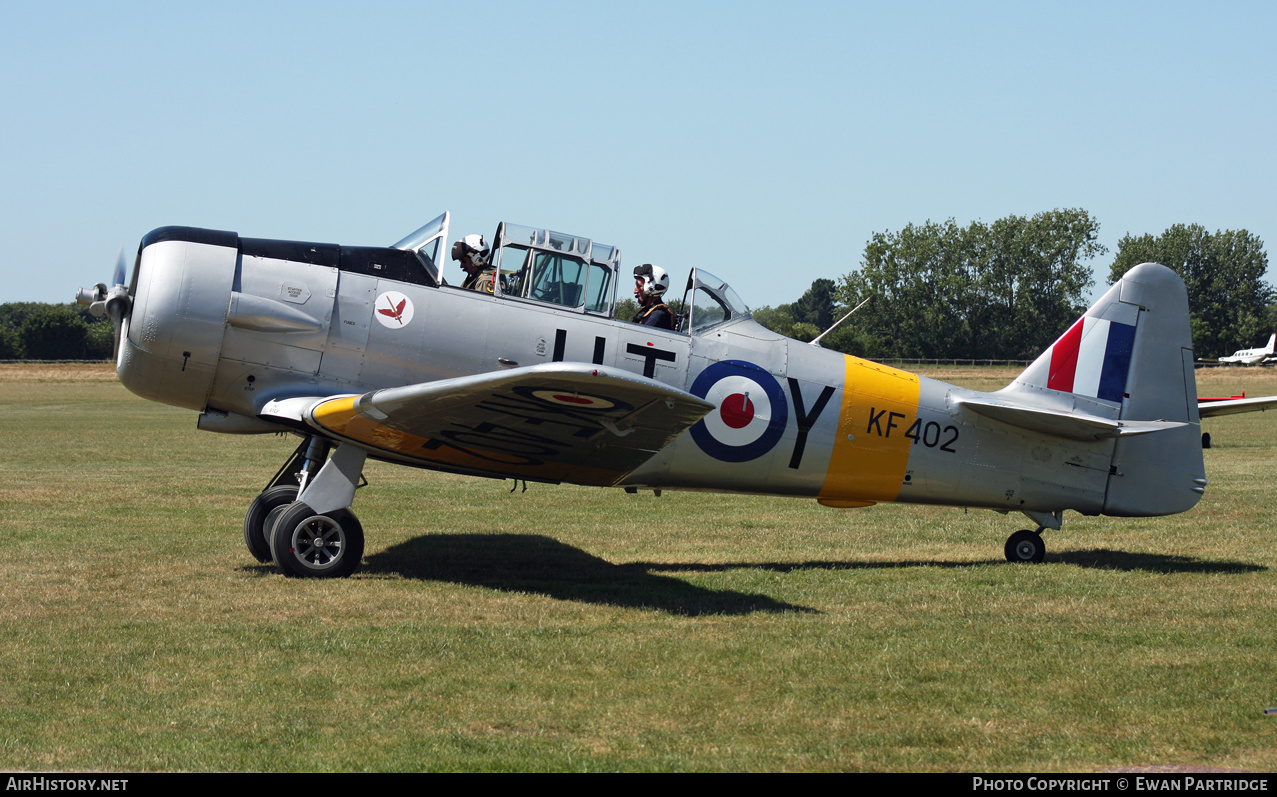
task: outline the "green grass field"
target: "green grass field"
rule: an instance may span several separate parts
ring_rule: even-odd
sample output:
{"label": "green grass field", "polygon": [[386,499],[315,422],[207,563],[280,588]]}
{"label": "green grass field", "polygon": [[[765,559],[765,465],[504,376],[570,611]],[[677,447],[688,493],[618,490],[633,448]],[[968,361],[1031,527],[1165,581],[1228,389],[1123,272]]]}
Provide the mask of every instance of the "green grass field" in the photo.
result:
{"label": "green grass field", "polygon": [[[900,506],[831,511],[811,501],[667,492],[662,496],[539,484],[511,494],[510,483],[448,476],[372,463],[355,506],[368,532],[365,566],[354,578],[335,582],[288,580],[247,555],[240,529],[244,509],[295,445],[294,438],[221,436],[195,430],[195,415],[133,398],[104,366],[0,366],[2,559],[0,569],[0,770],[243,771],[451,770],[869,770],[954,771],[1078,770],[1172,765],[1277,770],[1277,688],[1276,413],[1258,413],[1206,421],[1208,493],[1196,509],[1181,516],[1140,521],[1067,515],[1063,532],[1047,532],[1048,559],[1041,567],[1005,564],[1002,543],[1026,519],[984,511]],[[1201,395],[1277,394],[1275,369],[1199,371]],[[1013,369],[937,368],[927,374],[983,389],[1004,385]]]}

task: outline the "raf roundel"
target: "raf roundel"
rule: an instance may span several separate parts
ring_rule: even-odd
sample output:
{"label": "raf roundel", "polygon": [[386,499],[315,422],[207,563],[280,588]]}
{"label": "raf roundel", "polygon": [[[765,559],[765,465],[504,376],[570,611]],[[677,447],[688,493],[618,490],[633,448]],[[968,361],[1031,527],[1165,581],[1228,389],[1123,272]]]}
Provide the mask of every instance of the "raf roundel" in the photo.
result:
{"label": "raf roundel", "polygon": [[692,438],[704,452],[718,460],[728,462],[743,462],[755,459],[769,452],[783,435],[788,417],[788,407],[779,383],[766,370],[746,361],[730,360],[714,364],[702,371],[691,387],[690,392],[712,403],[717,407],[691,428]]}
{"label": "raf roundel", "polygon": [[397,291],[387,291],[378,296],[375,306],[374,316],[384,326],[391,329],[399,329],[408,325],[413,317],[414,310],[412,301],[405,295]]}
{"label": "raf roundel", "polygon": [[561,391],[551,390],[534,390],[530,394],[542,402],[580,409],[610,409],[616,406],[614,402],[604,397],[588,395],[570,390]]}

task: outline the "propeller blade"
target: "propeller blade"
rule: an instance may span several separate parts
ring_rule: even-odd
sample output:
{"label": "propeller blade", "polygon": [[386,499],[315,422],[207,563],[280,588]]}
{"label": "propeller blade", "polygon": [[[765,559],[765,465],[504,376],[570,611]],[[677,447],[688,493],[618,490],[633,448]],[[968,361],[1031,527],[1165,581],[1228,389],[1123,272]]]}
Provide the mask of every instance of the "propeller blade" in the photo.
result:
{"label": "propeller blade", "polygon": [[112,359],[118,363],[119,359],[119,353],[123,320],[122,316],[118,318],[113,317],[113,336]]}
{"label": "propeller blade", "polygon": [[119,285],[124,285],[127,274],[127,265],[122,245],[117,255],[117,260],[113,277],[112,287]]}

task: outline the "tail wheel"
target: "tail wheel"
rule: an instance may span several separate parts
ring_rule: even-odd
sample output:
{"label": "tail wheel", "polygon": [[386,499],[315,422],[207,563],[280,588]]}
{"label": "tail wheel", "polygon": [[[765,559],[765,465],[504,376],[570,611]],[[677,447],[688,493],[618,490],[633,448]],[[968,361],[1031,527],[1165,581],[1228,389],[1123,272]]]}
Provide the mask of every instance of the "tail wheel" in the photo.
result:
{"label": "tail wheel", "polygon": [[250,504],[244,519],[244,541],[251,555],[259,562],[268,563],[272,562],[270,539],[272,512],[276,518],[281,510],[296,501],[298,490],[296,485],[281,484],[263,491]]}
{"label": "tail wheel", "polygon": [[363,554],[364,540],[362,525],[350,509],[341,509],[323,514],[316,513],[303,502],[295,502],[280,514],[274,524],[270,539],[273,558],[286,576],[308,578],[341,578],[351,575],[358,567]]}
{"label": "tail wheel", "polygon": [[1034,531],[1021,530],[1012,534],[1007,540],[1004,550],[1006,559],[1010,562],[1019,563],[1040,563],[1044,561],[1046,551],[1044,542],[1040,534]]}

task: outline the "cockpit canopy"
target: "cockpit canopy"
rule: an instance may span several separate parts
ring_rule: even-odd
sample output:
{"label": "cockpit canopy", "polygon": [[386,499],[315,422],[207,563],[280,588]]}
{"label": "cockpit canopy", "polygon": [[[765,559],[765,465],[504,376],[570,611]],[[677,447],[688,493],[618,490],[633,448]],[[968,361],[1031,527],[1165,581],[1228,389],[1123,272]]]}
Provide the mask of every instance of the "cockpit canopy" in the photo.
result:
{"label": "cockpit canopy", "polygon": [[695,334],[728,321],[748,316],[750,312],[747,306],[727,283],[702,269],[694,269],[689,276],[684,299],[685,311],[687,316],[683,329]]}
{"label": "cockpit canopy", "polygon": [[594,242],[587,238],[502,222],[498,227],[495,244],[494,264],[498,270],[497,289],[501,295],[534,300],[594,314],[612,315],[620,264],[620,249]]}
{"label": "cockpit canopy", "polygon": [[446,211],[390,247],[410,251],[416,254],[436,284],[442,284],[442,265],[439,259],[443,246],[446,242],[450,220],[450,212]]}
{"label": "cockpit canopy", "polygon": [[[595,242],[589,238],[502,222],[497,229],[490,263],[498,270],[494,295],[547,304],[579,312],[610,317],[614,314],[617,285],[621,282],[621,251],[616,247]],[[666,298],[679,320],[676,331],[695,334],[724,323],[749,316],[750,310],[726,282],[701,269],[692,269],[680,307],[667,293]],[[395,244],[394,248],[415,252],[437,284],[443,283],[441,255],[446,251],[450,214],[446,212]]]}

